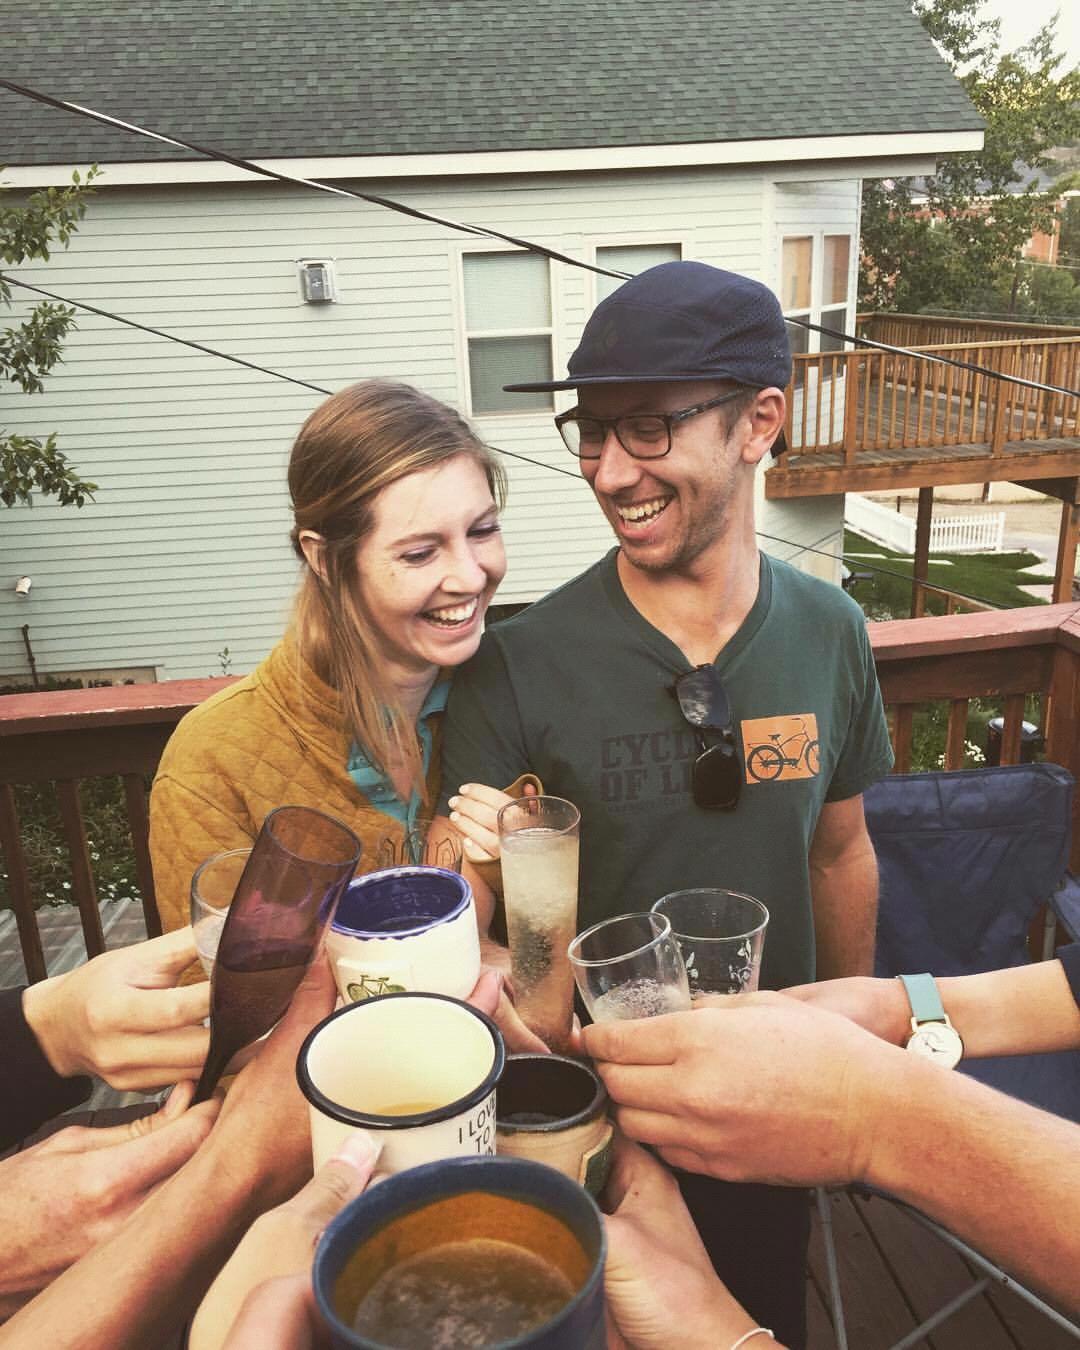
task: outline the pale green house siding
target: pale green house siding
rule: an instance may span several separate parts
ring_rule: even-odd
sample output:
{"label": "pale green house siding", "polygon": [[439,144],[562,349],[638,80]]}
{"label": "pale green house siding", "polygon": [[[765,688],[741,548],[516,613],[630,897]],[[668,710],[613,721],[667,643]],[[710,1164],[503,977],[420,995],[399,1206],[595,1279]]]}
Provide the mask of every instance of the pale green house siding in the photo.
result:
{"label": "pale green house siding", "polygon": [[[285,468],[291,439],[320,395],[84,313],[43,396],[6,398],[5,427],[28,435],[54,431],[80,473],[101,485],[96,502],[79,511],[42,503],[0,512],[0,679],[28,674],[21,629],[26,623],[41,672],[151,667],[159,679],[219,673],[218,651],[228,646],[234,672],[249,669],[271,647],[285,621],[298,570],[289,547]],[[110,189],[104,180],[71,247],[43,267],[17,269],[20,278],[333,390],[362,377],[383,376],[407,380],[458,406],[467,407],[459,254],[479,241],[376,208],[276,185]],[[690,256],[779,284],[778,216],[846,231],[857,224],[858,183],[834,168],[793,194],[760,170],[684,170],[377,184],[363,187],[457,219],[481,222],[586,259],[597,245],[671,240]],[[504,522],[511,567],[499,601],[531,600],[581,570],[610,545],[610,534],[584,482],[508,459],[512,498]],[[790,543],[763,542],[769,550],[835,574],[832,564],[798,551],[839,537],[841,498],[759,504],[760,528]],[[476,418],[490,444],[573,470],[545,412]],[[555,370],[561,371],[595,299],[594,281],[582,270],[552,263]],[[335,260],[339,303],[322,307],[301,303],[295,261],[311,257]],[[34,579],[29,599],[14,596],[14,580],[25,573]]]}

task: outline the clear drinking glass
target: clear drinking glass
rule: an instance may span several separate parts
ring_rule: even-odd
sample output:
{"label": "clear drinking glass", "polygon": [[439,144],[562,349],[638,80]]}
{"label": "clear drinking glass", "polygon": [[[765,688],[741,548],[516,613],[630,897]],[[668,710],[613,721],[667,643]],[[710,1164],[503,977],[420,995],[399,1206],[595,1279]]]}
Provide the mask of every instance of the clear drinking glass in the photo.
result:
{"label": "clear drinking glass", "polygon": [[570,802],[554,796],[541,795],[519,799],[504,806],[498,814],[503,888],[516,1008],[525,1023],[555,1052],[568,1050],[573,1024],[573,976],[566,950],[577,929],[579,839],[580,811]]}
{"label": "clear drinking glass", "polygon": [[664,916],[650,912],[624,915],[594,925],[572,941],[568,953],[577,986],[594,1022],[650,1017],[690,1009],[690,997],[687,972],[669,920]]}
{"label": "clear drinking glass", "polygon": [[215,855],[204,861],[196,871],[192,879],[190,894],[190,915],[199,960],[207,976],[211,975],[227,913],[250,855],[251,848],[231,850]]}
{"label": "clear drinking glass", "polygon": [[668,918],[681,949],[688,974],[692,999],[709,994],[733,994],[757,989],[769,912],[761,902],[745,894],[723,889],[698,888],[673,892],[663,897],[652,906],[652,913]]}
{"label": "clear drinking glass", "polygon": [[415,818],[412,828],[398,835],[385,835],[378,844],[371,870],[383,870],[398,866],[433,866],[460,873],[463,854],[463,838],[455,832],[451,834],[440,833],[436,838],[432,836],[431,829],[435,816],[429,813],[421,813]]}
{"label": "clear drinking glass", "polygon": [[360,857],[361,843],[347,826],[328,814],[302,806],[281,806],[267,815],[241,875],[221,932],[211,983],[211,1043],[195,1095],[196,1103],[208,1098],[232,1056],[271,1029],[286,1010]]}

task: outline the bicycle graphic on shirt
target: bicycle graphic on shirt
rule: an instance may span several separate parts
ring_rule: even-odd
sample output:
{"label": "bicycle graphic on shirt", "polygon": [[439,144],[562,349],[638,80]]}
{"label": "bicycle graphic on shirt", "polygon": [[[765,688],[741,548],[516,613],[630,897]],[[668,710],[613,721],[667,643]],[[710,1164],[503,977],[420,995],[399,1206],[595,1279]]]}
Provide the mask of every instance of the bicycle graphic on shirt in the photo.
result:
{"label": "bicycle graphic on shirt", "polygon": [[759,782],[773,781],[781,776],[785,768],[798,768],[803,765],[809,774],[816,776],[820,767],[820,743],[807,732],[805,718],[796,716],[795,720],[799,725],[799,730],[784,738],[781,732],[771,732],[769,740],[752,746],[748,752],[746,764],[748,773]]}

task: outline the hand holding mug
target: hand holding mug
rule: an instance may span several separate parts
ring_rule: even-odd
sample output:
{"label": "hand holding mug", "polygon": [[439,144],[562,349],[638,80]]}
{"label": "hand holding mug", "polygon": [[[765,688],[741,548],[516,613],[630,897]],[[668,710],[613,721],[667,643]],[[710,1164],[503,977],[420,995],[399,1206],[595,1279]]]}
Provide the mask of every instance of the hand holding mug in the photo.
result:
{"label": "hand holding mug", "polygon": [[[195,1317],[188,1343],[191,1350],[217,1350],[225,1344],[234,1347],[248,1343],[283,1350],[305,1345],[302,1333],[310,1334],[316,1315],[311,1295],[310,1270],[313,1249],[324,1228],[350,1200],[364,1191],[378,1158],[377,1144],[360,1131],[344,1141],[338,1152],[295,1197],[257,1219],[212,1284]],[[301,1288],[283,1283],[263,1293],[259,1286],[290,1276],[302,1276]],[[274,1319],[267,1323],[259,1309]],[[257,1331],[259,1340],[248,1340]]]}
{"label": "hand holding mug", "polygon": [[718,1278],[672,1174],[645,1151],[622,1136],[616,1137],[612,1174],[603,1198],[608,1245],[605,1282],[610,1350],[668,1350],[673,1340],[672,1309],[678,1309],[678,1345],[686,1350],[712,1350],[735,1341],[755,1325]]}

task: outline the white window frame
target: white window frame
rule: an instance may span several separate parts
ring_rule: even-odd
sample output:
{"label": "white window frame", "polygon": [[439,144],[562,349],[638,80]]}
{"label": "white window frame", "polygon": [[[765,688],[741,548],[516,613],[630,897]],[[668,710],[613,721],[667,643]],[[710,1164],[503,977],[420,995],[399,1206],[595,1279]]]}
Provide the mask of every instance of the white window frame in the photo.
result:
{"label": "white window frame", "polygon": [[[809,310],[783,308],[784,317],[803,318],[812,323],[822,324],[821,316],[823,308],[831,310],[840,308],[838,303],[823,304],[825,264],[825,237],[847,236],[849,243],[847,295],[843,328],[850,333],[853,314],[857,301],[858,235],[850,229],[827,227],[814,229],[785,229],[780,237],[778,264],[778,291],[783,301],[784,285],[783,261],[784,243],[789,240],[810,238],[811,242],[811,281]],[[821,334],[807,330],[808,341],[807,354],[820,353]]]}
{"label": "white window frame", "polygon": [[[675,245],[679,247],[681,260],[692,260],[693,256],[688,246],[688,239],[676,230],[656,231],[613,234],[587,240],[587,257],[593,266],[598,266],[598,251],[604,248],[613,248],[662,245]],[[588,312],[591,313],[598,303],[598,277],[596,273],[589,273],[587,289]]]}
{"label": "white window frame", "polygon": [[511,419],[515,421],[549,420],[556,413],[555,394],[551,407],[539,409],[476,411],[472,404],[469,338],[532,337],[547,335],[551,346],[553,379],[560,378],[559,354],[556,336],[559,331],[560,308],[552,260],[547,259],[551,327],[469,331],[465,300],[464,261],[467,256],[496,253],[523,253],[520,249],[500,244],[471,244],[456,246],[452,272],[455,292],[454,303],[456,312],[455,335],[457,351],[459,402],[469,418],[481,421],[489,419]]}

